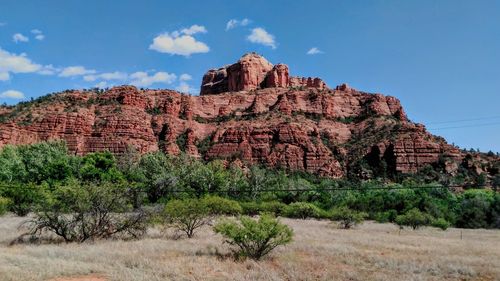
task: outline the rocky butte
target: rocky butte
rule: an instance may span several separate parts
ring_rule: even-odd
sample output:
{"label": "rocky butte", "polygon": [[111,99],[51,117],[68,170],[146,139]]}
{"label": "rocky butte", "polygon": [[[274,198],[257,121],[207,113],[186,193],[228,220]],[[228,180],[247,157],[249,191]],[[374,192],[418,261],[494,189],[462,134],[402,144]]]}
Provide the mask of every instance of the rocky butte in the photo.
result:
{"label": "rocky butte", "polygon": [[105,90],[73,90],[45,96],[31,102],[25,102],[13,107],[0,107],[0,147],[9,144],[27,144],[56,139],[65,139],[71,152],[79,155],[97,151],[108,150],[115,153],[122,153],[132,146],[142,153],[161,150],[171,154],[185,153],[208,160],[221,159],[249,164],[260,164],[268,167],[304,171],[322,176],[336,178],[351,175],[368,179],[381,171],[388,174],[414,173],[429,165],[440,165],[451,176],[462,168],[493,175],[498,164],[498,156],[488,160],[481,156],[467,154],[426,131],[424,125],[412,123],[407,117],[398,99],[390,96],[361,92],[344,84],[331,89],[319,78],[290,76],[287,64],[274,65],[254,52],[243,56],[234,64],[208,71],[203,77],[200,96],[193,96],[170,90],[140,90],[132,86],[121,86]]}

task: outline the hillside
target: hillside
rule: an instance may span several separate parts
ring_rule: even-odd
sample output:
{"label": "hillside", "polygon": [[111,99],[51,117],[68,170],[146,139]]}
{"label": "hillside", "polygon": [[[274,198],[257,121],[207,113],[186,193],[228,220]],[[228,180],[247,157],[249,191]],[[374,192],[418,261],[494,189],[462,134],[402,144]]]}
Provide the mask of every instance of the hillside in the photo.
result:
{"label": "hillside", "polygon": [[291,77],[285,64],[273,65],[257,54],[249,53],[232,65],[208,71],[203,78],[200,96],[193,96],[170,90],[138,89],[132,86],[121,86],[103,90],[71,90],[46,96],[11,107],[0,107],[0,147],[10,144],[28,144],[55,139],[65,139],[71,152],[82,155],[90,152],[108,150],[114,153],[124,153],[130,145],[142,153],[161,150],[171,154],[184,153],[207,160],[222,159],[249,164],[259,164],[273,168],[302,171],[331,178],[349,177],[370,178],[380,176],[395,177],[401,174],[410,174],[429,167],[438,172],[452,176],[464,175],[465,181],[480,176],[492,179],[498,172],[499,160],[497,156],[466,153],[449,144],[442,138],[428,133],[423,125],[410,122],[397,98],[355,90],[344,84],[331,89],[319,78]]}

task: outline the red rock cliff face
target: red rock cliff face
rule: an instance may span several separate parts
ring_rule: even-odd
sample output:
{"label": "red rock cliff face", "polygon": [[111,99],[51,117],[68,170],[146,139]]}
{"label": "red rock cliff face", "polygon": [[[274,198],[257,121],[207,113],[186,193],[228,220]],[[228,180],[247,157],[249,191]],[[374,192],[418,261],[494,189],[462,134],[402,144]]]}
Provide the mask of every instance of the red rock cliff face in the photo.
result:
{"label": "red rock cliff face", "polygon": [[345,176],[351,163],[365,158],[371,163],[384,160],[393,172],[412,173],[426,165],[436,163],[440,157],[448,158],[450,170],[465,157],[454,147],[449,145],[443,140],[428,133],[423,126],[409,122],[397,98],[357,91],[344,84],[330,90],[320,78],[290,78],[288,67],[282,64],[273,65],[263,58],[255,54],[244,55],[236,64],[207,72],[202,81],[201,96],[190,96],[167,90],[139,90],[131,86],[115,87],[105,92],[69,91],[45,98],[21,110],[0,108],[0,147],[9,144],[26,144],[55,139],[62,139],[66,141],[70,150],[77,154],[106,150],[122,154],[130,145],[143,153],[161,150],[171,154],[185,153],[206,159],[222,158],[292,170],[299,170],[334,178]]}

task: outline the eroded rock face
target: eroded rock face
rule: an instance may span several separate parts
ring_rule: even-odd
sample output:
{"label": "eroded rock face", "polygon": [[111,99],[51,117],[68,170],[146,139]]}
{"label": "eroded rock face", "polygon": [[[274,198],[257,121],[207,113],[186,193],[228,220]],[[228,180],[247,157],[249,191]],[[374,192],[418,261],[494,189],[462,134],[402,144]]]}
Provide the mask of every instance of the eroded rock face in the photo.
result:
{"label": "eroded rock face", "polygon": [[477,160],[466,160],[463,153],[443,140],[428,133],[423,125],[413,123],[408,120],[398,99],[380,94],[370,94],[358,91],[344,84],[330,90],[320,79],[290,77],[287,66],[282,64],[272,65],[260,56],[250,54],[242,58],[238,63],[216,70],[211,70],[203,77],[202,96],[191,96],[168,90],[139,90],[132,86],[115,87],[103,92],[81,91],[68,91],[45,99],[21,110],[0,107],[0,147],[9,144],[27,144],[56,139],[66,140],[70,151],[80,155],[96,151],[108,150],[115,153],[124,153],[130,145],[142,153],[160,150],[170,154],[185,153],[208,160],[217,158],[246,164],[262,164],[270,167],[304,171],[333,178],[345,176],[348,172],[349,165],[360,159],[365,159],[375,167],[384,161],[388,169],[396,173],[413,173],[427,165],[443,161],[447,172],[453,174],[462,162],[480,172],[478,167],[488,167]]}
{"label": "eroded rock face", "polygon": [[228,92],[246,91],[267,88],[308,87],[322,89],[328,88],[322,80],[318,78],[289,77],[289,70],[287,65],[281,64],[273,65],[260,55],[253,53],[249,53],[240,58],[240,60],[234,64],[217,69],[210,70],[203,76],[200,95],[207,95]]}

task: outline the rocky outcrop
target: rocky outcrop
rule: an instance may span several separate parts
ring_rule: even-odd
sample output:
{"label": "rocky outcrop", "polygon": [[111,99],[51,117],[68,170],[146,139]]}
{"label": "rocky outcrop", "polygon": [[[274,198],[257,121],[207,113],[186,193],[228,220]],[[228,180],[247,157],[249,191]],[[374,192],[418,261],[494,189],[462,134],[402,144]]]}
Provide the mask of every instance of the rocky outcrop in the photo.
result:
{"label": "rocky outcrop", "polygon": [[[351,172],[353,164],[362,160],[375,168],[384,166],[393,173],[413,173],[428,165],[442,164],[447,173],[454,174],[459,167],[469,167],[479,173],[493,171],[492,167],[476,159],[465,159],[465,154],[442,139],[427,132],[424,126],[409,121],[398,99],[380,94],[371,94],[358,91],[344,84],[330,90],[321,79],[289,77],[288,66],[281,64],[273,65],[263,58],[255,54],[248,54],[232,65],[207,72],[203,78],[202,96],[191,96],[168,90],[140,90],[132,86],[115,87],[105,91],[68,91],[16,107],[0,107],[0,147],[9,144],[26,144],[56,139],[66,140],[70,151],[79,155],[97,151],[107,150],[117,153],[125,152],[130,145],[143,153],[161,150],[170,154],[185,153],[208,160],[221,158],[230,162],[235,161],[246,165],[259,164],[270,167],[304,171],[333,178],[341,177]],[[360,176],[369,176],[362,170]]]}
{"label": "rocky outcrop", "polygon": [[217,94],[227,92],[247,91],[259,89],[270,88],[307,87],[321,89],[327,88],[326,83],[319,78],[289,77],[289,70],[287,65],[283,64],[278,64],[274,66],[261,56],[255,53],[248,53],[243,56],[234,64],[217,69],[210,70],[203,76],[200,95],[204,95]]}

